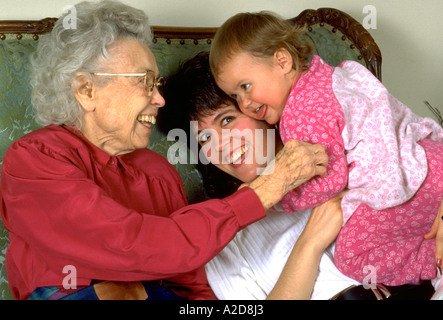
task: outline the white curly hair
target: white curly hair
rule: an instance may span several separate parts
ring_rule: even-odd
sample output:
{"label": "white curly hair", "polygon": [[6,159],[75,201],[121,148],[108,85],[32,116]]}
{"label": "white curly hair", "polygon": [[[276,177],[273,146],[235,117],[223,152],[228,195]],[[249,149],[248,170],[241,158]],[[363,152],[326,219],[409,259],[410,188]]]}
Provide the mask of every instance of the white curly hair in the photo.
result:
{"label": "white curly hair", "polygon": [[[32,94],[31,99],[35,114],[37,123],[43,126],[52,124],[57,125],[78,125],[81,129],[81,122],[83,111],[74,94],[76,87],[71,85],[77,72],[99,72],[100,61],[104,61],[109,57],[108,50],[115,40],[122,37],[130,38],[145,44],[149,46],[152,42],[152,35],[147,16],[144,12],[116,1],[105,0],[98,2],[81,2],[74,6],[75,10],[69,10],[57,20],[51,33],[40,38],[36,52],[31,58],[31,78]],[[71,19],[73,14],[76,21],[72,24],[76,28],[65,28],[64,23],[65,19]]]}

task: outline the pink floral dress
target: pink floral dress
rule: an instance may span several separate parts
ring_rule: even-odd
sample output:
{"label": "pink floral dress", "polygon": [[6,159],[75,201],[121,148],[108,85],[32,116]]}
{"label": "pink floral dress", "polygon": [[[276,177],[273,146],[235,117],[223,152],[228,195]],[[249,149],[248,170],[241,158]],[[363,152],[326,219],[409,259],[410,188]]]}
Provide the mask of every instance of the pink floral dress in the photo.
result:
{"label": "pink floral dress", "polygon": [[354,61],[346,61],[336,68],[327,65],[319,56],[313,56],[309,69],[293,86],[280,122],[280,134],[285,144],[290,138],[324,145],[329,158],[327,176],[315,178],[287,194],[280,204],[288,212],[312,208],[331,198],[347,187],[349,189],[342,202],[344,226],[336,242],[335,258],[337,266],[344,274],[362,282],[371,266],[377,269],[377,282],[389,285],[412,283],[435,277],[435,240],[424,240],[423,236],[430,228],[437,214],[443,195],[443,129],[432,119],[418,117],[406,106],[394,98],[379,81],[365,67]]}

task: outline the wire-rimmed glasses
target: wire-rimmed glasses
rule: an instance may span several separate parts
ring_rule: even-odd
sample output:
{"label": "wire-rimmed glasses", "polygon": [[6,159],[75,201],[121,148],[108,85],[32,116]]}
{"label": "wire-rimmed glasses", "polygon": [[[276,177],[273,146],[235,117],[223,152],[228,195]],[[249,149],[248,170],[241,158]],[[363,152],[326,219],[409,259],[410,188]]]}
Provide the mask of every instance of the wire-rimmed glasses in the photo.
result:
{"label": "wire-rimmed glasses", "polygon": [[155,87],[160,91],[161,89],[164,85],[166,81],[167,80],[163,77],[156,78],[155,73],[155,72],[151,70],[148,70],[144,73],[93,73],[93,75],[100,76],[115,76],[138,77],[144,77],[144,89],[145,93],[147,96],[151,96]]}

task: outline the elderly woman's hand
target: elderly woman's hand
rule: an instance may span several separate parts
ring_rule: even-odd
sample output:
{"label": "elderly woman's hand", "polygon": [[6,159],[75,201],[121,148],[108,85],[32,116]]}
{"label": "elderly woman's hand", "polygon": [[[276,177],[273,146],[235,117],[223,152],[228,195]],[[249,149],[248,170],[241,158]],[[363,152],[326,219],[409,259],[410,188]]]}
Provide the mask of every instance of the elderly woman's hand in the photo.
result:
{"label": "elderly woman's hand", "polygon": [[319,145],[315,145],[295,140],[290,140],[285,145],[283,149],[278,153],[273,161],[267,167],[261,175],[254,180],[243,185],[252,188],[256,192],[265,208],[268,209],[281,200],[286,193],[302,184],[317,175],[322,176],[326,174],[326,170],[328,158],[323,146]]}

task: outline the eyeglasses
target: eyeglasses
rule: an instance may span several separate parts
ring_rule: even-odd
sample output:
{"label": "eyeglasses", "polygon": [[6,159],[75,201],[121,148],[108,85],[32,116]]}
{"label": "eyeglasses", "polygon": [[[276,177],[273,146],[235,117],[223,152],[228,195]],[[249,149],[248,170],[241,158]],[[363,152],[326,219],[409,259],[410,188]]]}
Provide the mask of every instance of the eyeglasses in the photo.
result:
{"label": "eyeglasses", "polygon": [[148,70],[144,73],[93,73],[93,75],[100,76],[115,76],[138,77],[144,77],[144,91],[147,96],[151,96],[155,87],[161,92],[161,88],[165,85],[166,81],[167,80],[163,77],[156,78],[155,76],[155,72],[151,70]]}

